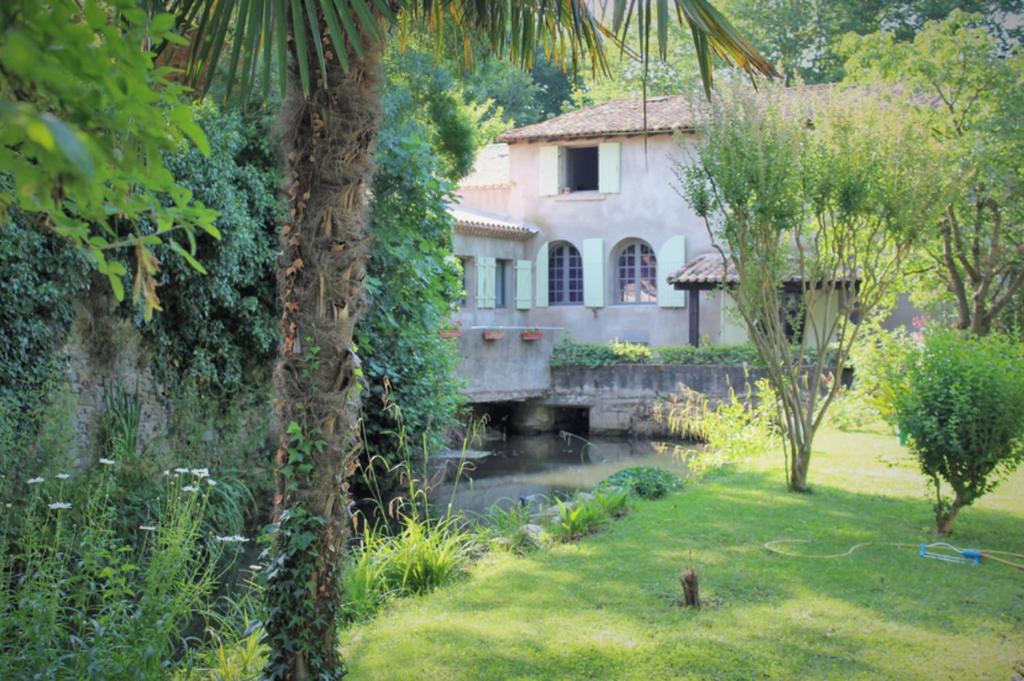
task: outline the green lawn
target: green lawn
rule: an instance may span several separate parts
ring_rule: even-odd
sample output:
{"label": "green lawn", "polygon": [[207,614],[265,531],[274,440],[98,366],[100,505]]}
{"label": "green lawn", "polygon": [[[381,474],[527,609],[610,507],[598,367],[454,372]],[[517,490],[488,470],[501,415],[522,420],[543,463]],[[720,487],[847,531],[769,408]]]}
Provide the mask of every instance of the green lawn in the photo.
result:
{"label": "green lawn", "polygon": [[[994,564],[971,567],[918,558],[914,550],[872,546],[841,560],[795,559],[768,553],[763,542],[781,538],[813,538],[815,545],[792,550],[823,553],[843,550],[856,542],[933,542],[931,513],[923,480],[906,454],[889,435],[822,433],[811,469],[812,495],[793,495],[784,490],[781,455],[754,462],[657,501],[638,503],[632,515],[589,539],[526,556],[491,555],[476,565],[468,579],[425,597],[395,602],[372,622],[343,631],[342,641],[353,679],[795,679],[1009,679],[1024,660],[1024,573]],[[953,544],[1024,552],[1024,471],[1019,471],[991,495],[960,515]],[[691,554],[701,576],[702,594],[712,605],[698,612],[677,607],[678,575]]]}

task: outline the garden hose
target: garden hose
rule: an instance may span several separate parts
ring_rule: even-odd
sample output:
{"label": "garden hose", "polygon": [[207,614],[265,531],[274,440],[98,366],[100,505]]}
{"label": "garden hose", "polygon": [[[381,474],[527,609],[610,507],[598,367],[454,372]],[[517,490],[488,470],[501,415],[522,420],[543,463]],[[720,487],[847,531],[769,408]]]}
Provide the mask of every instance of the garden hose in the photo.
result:
{"label": "garden hose", "polygon": [[[961,549],[945,543],[927,544],[918,544],[887,542],[865,542],[853,545],[847,551],[829,554],[808,554],[796,553],[780,548],[780,545],[793,544],[810,544],[812,540],[792,539],[781,539],[765,542],[764,548],[771,552],[788,557],[801,558],[813,558],[828,559],[846,557],[851,555],[862,548],[870,546],[891,546],[899,548],[919,548],[919,556],[937,558],[954,562],[972,562],[976,564],[982,559],[990,560],[1020,570],[1024,571],[1024,563],[1017,563],[998,556],[1003,556],[1024,559],[1024,554],[1000,550],[983,549],[979,550]],[[928,551],[934,547],[948,548],[955,554],[944,554]]]}

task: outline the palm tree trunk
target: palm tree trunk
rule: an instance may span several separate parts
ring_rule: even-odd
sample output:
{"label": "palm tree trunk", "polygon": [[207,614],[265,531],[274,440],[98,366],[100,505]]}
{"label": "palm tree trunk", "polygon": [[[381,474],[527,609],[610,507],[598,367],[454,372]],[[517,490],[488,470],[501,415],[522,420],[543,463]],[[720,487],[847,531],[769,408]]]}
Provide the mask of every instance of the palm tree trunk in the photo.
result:
{"label": "palm tree trunk", "polygon": [[268,616],[265,625],[270,654],[264,677],[274,679],[338,678],[343,672],[336,639],[340,607],[339,565],[350,526],[347,485],[358,450],[357,426],[359,393],[358,360],[353,348],[353,330],[365,304],[367,193],[373,174],[372,152],[379,128],[380,41],[368,41],[361,59],[349,50],[350,70],[343,71],[329,53],[326,79],[314,68],[312,89],[308,98],[302,95],[299,73],[292,59],[287,97],[281,116],[290,215],[283,227],[276,275],[282,308],[282,342],[274,379],[280,443],[275,458],[275,544],[267,575]]}

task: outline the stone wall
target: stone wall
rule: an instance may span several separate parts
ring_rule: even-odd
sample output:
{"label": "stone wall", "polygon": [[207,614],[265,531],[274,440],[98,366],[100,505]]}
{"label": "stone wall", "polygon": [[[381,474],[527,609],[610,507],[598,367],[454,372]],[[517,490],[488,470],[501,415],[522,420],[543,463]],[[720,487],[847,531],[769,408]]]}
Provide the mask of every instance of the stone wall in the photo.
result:
{"label": "stone wall", "polygon": [[113,301],[105,295],[94,295],[78,308],[75,322],[62,350],[66,358],[65,373],[69,390],[77,402],[73,419],[75,442],[79,458],[94,445],[101,433],[102,417],[106,411],[105,398],[107,391],[119,388],[138,395],[141,401],[140,442],[148,442],[164,433],[171,413],[168,402],[150,367],[151,354],[144,346],[141,334],[129,321],[117,317],[113,311]]}
{"label": "stone wall", "polygon": [[672,402],[690,391],[698,392],[715,402],[728,396],[730,388],[741,394],[764,376],[764,371],[742,366],[722,365],[616,365],[596,368],[576,367],[551,368],[552,390],[542,403],[549,407],[590,407],[590,433],[654,436],[670,435],[666,413]]}

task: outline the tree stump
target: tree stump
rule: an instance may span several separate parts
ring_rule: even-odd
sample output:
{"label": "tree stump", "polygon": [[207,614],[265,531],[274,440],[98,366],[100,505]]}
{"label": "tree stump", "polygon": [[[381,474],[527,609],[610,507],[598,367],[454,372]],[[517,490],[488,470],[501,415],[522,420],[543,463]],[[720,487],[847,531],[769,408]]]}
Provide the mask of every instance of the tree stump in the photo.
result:
{"label": "tree stump", "polygon": [[680,581],[683,591],[683,601],[685,607],[700,608],[699,583],[698,574],[692,569],[687,569],[680,574]]}

